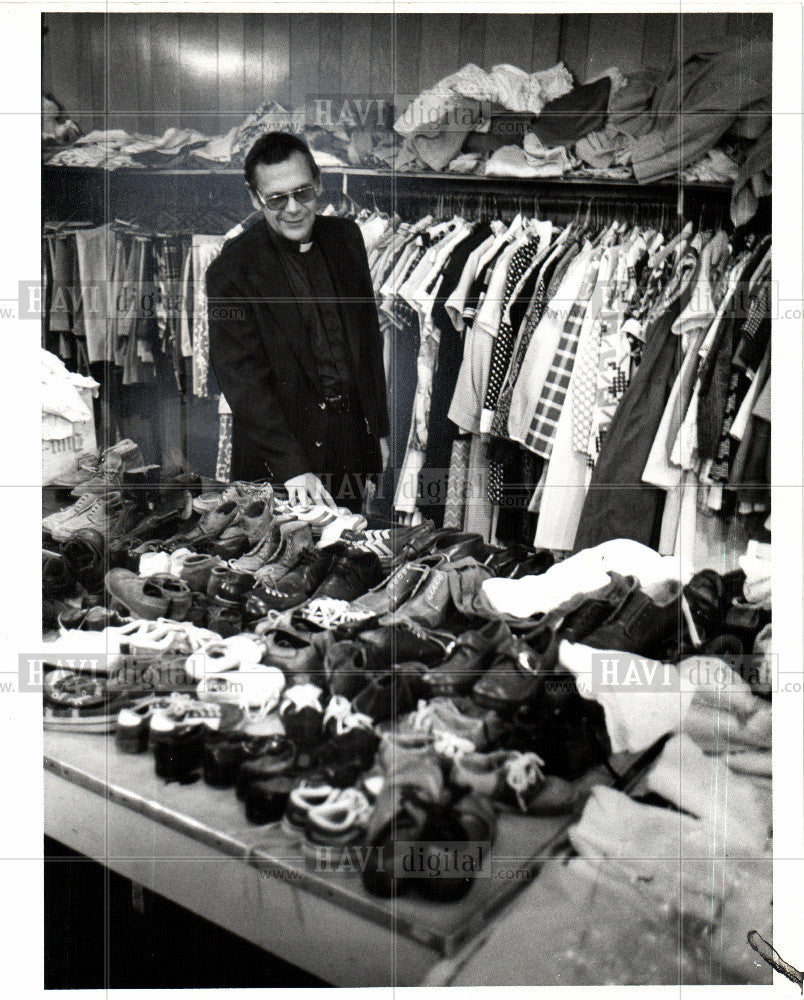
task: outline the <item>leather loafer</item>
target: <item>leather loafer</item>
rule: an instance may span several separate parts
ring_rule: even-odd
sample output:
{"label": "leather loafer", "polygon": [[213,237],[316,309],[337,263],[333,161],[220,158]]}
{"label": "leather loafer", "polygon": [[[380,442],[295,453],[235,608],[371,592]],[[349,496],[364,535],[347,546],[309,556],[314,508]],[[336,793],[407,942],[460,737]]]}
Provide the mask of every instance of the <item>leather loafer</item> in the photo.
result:
{"label": "leather loafer", "polygon": [[264,635],[266,649],[261,662],[266,665],[278,667],[284,672],[290,683],[318,682],[324,680],[322,657],[308,637],[290,628],[275,628]]}
{"label": "leather loafer", "polygon": [[153,620],[162,617],[180,621],[185,620],[192,604],[192,594],[186,582],[170,574],[161,573],[148,577],[142,578],[127,570],[121,569],[112,569],[105,576],[105,586],[112,599],[122,606],[132,617]]}
{"label": "leather loafer", "polygon": [[217,603],[233,607],[242,607],[247,596],[254,587],[255,579],[252,574],[235,571],[230,569],[215,588],[214,599]]}

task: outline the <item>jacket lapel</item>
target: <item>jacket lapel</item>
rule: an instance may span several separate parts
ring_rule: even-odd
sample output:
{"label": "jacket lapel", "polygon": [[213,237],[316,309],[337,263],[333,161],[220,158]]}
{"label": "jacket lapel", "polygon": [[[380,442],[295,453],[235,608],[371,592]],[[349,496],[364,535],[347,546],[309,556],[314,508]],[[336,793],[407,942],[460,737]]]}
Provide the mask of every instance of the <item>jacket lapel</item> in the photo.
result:
{"label": "jacket lapel", "polygon": [[350,278],[353,272],[346,258],[348,248],[334,236],[327,227],[320,225],[320,217],[317,217],[313,232],[320,245],[328,266],[336,296],[342,325],[350,351],[353,367],[358,363],[360,356],[360,333],[361,327],[359,313],[360,302],[358,298],[359,292],[356,285]]}
{"label": "jacket lapel", "polygon": [[288,282],[281,262],[268,232],[268,225],[263,219],[255,224],[259,236],[259,248],[253,263],[252,277],[254,293],[259,308],[267,311],[272,320],[271,327],[283,340],[295,356],[313,385],[318,385],[318,375],[311,347],[300,309]]}

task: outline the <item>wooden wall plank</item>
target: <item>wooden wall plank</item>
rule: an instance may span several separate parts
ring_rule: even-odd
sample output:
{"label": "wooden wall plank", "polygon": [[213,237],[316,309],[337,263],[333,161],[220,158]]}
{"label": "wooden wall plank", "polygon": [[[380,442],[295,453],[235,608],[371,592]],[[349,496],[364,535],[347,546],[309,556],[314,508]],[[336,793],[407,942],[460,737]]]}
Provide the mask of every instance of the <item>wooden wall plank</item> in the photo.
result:
{"label": "wooden wall plank", "polygon": [[348,29],[348,21],[349,15],[333,14],[320,14],[319,19],[320,45],[319,70],[319,82],[322,93],[329,94],[341,94],[341,76],[342,66],[341,45],[344,21]]}
{"label": "wooden wall plank", "polygon": [[264,102],[277,102],[290,110],[290,23],[292,15],[286,14],[262,15],[263,82],[262,89]]}
{"label": "wooden wall plank", "polygon": [[239,13],[218,13],[217,18],[217,103],[218,119],[214,134],[222,134],[228,131],[231,126],[242,122],[248,113],[244,90],[245,82],[244,63],[245,59],[244,16]]}
{"label": "wooden wall plank", "polygon": [[247,114],[263,103],[263,46],[262,15],[252,13],[244,15],[244,106]]}
{"label": "wooden wall plank", "polygon": [[[143,12],[134,15],[135,37],[134,49],[136,58],[137,129],[146,134],[153,134],[158,131],[153,111],[154,103],[152,80],[152,66],[150,14]],[[157,133],[161,135],[164,130],[160,128]]]}
{"label": "wooden wall plank", "polygon": [[645,14],[616,14],[590,15],[586,80],[594,79],[608,68],[616,66],[624,72],[632,72],[641,68],[643,39],[645,26]]}
{"label": "wooden wall plank", "polygon": [[709,45],[714,40],[720,40],[727,32],[728,14],[711,12],[698,14],[681,14],[682,36],[682,51],[684,58],[700,47]]}
{"label": "wooden wall plank", "polygon": [[76,35],[75,16],[67,13],[53,13],[48,15],[49,32],[46,40],[50,50],[53,95],[77,123],[85,130],[92,127],[93,109],[85,104],[90,96],[80,93],[75,58]]}
{"label": "wooden wall plank", "polygon": [[422,15],[418,92],[431,87],[444,77],[460,68],[460,50],[455,45],[456,32],[460,30],[460,22],[458,14],[434,14]]}
{"label": "wooden wall plank", "polygon": [[41,29],[41,61],[42,93],[53,93],[53,79],[50,56],[51,48],[53,41],[53,33],[48,23],[49,18],[47,14],[42,14],[40,19]]}
{"label": "wooden wall plank", "polygon": [[291,110],[303,105],[308,95],[316,95],[320,92],[319,79],[320,40],[319,33],[318,14],[292,14],[290,21],[290,94]]}
{"label": "wooden wall plank", "polygon": [[544,70],[553,66],[561,59],[559,50],[561,25],[561,15],[535,15],[534,24],[530,65],[532,71]]}
{"label": "wooden wall plank", "polygon": [[341,46],[342,66],[341,87],[344,94],[365,95],[371,91],[371,67],[368,55],[371,51],[372,39],[371,15],[349,14],[345,29],[342,35]]}
{"label": "wooden wall plank", "polygon": [[180,15],[175,13],[152,13],[150,17],[152,70],[151,75],[154,106],[154,115],[155,131],[161,135],[168,127],[178,124],[181,105],[180,83],[181,69],[179,56],[180,48]]}
{"label": "wooden wall plank", "polygon": [[645,19],[642,52],[642,65],[646,68],[654,68],[662,70],[668,70],[676,58],[679,15],[672,13],[657,13],[647,15]]}
{"label": "wooden wall plank", "polygon": [[460,17],[458,50],[460,67],[471,62],[485,69],[486,14],[461,14]]}
{"label": "wooden wall plank", "polygon": [[180,97],[181,117],[180,124],[209,134],[216,134],[218,122],[217,110],[218,92],[217,84],[218,44],[217,20],[215,14],[191,13],[182,13],[179,20],[180,34]]}
{"label": "wooden wall plank", "polygon": [[746,13],[730,12],[727,17],[727,30],[729,34],[745,38],[771,39],[773,31],[773,18],[772,14],[754,12]]}
{"label": "wooden wall plank", "polygon": [[[395,35],[394,85],[395,103],[398,111],[402,111],[410,99],[419,92],[419,76],[422,21],[420,15],[403,14],[405,15],[394,15]],[[350,21],[350,32],[352,27]]]}
{"label": "wooden wall plank", "polygon": [[392,94],[394,78],[393,53],[394,46],[393,27],[393,14],[376,14],[372,16],[370,60],[371,71],[370,84],[370,93],[380,99],[386,99]]}
{"label": "wooden wall plank", "polygon": [[496,15],[488,14],[486,20],[486,33],[485,56],[487,64],[486,69],[490,70],[495,64],[510,64],[527,71],[531,70],[530,62],[532,55],[534,26],[534,15],[506,14]]}
{"label": "wooden wall plank", "polygon": [[129,132],[138,131],[137,54],[134,40],[136,36],[136,15],[132,13],[116,13],[108,15],[108,80],[107,87],[110,120],[109,128],[121,128]]}
{"label": "wooden wall plank", "polygon": [[90,58],[91,100],[93,111],[93,129],[104,129],[106,125],[107,108],[106,103],[106,14],[94,14],[88,15],[90,27]]}
{"label": "wooden wall plank", "polygon": [[[181,120],[214,134],[225,130],[266,101],[276,100],[288,108],[308,94],[322,91],[362,94],[390,92],[409,98],[471,61],[487,69],[502,61],[530,70],[546,69],[561,58],[581,83],[613,64],[627,72],[649,64],[665,70],[674,58],[679,16],[672,13],[623,15],[576,14],[554,15],[486,14],[335,14],[57,13],[43,17],[50,31],[43,45],[43,86],[50,89],[85,130],[114,126],[159,134]],[[685,53],[716,35],[730,34],[748,42],[772,37],[772,15],[728,13],[683,15],[683,40]]]}
{"label": "wooden wall plank", "polygon": [[586,71],[588,56],[589,20],[590,14],[568,14],[562,16],[560,40],[560,57],[566,66],[573,74],[577,82],[582,83],[586,81]]}

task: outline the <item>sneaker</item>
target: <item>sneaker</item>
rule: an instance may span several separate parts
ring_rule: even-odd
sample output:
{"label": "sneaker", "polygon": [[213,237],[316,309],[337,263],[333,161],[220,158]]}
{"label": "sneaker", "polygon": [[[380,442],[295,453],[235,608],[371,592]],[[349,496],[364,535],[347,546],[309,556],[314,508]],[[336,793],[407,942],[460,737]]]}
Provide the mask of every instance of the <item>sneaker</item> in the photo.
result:
{"label": "sneaker", "polygon": [[333,695],[328,704],[322,722],[322,728],[335,759],[342,762],[359,759],[364,770],[372,766],[380,740],[374,728],[373,720],[367,715],[356,711],[351,702],[342,696]]}
{"label": "sneaker", "polygon": [[48,484],[59,489],[72,489],[96,475],[99,469],[101,458],[100,451],[82,452],[78,457],[76,470],[62,474]]}
{"label": "sneaker", "polygon": [[123,484],[126,474],[145,474],[159,468],[158,466],[146,465],[139,447],[136,443],[128,439],[124,439],[107,449],[103,454],[96,473],[91,477],[75,485],[71,492],[71,496],[80,497],[84,492],[98,493],[118,488]]}
{"label": "sneaker", "polygon": [[[484,750],[500,736],[504,727],[494,712],[482,709],[467,698],[447,698],[437,697],[428,701],[420,700],[414,713],[399,724],[403,727],[430,734],[435,738],[437,752],[448,753],[455,739],[469,750]],[[444,748],[439,751],[439,740]]]}
{"label": "sneaker", "polygon": [[96,501],[96,496],[89,494],[85,494],[77,500],[70,506],[62,510],[56,512],[46,517],[42,521],[42,531],[52,535],[53,530],[61,524],[87,511]]}
{"label": "sneaker", "polygon": [[237,558],[230,560],[229,564],[232,569],[242,572],[256,573],[277,558],[284,549],[287,535],[299,522],[280,516],[274,518],[264,537],[253,546],[249,551]]}
{"label": "sneaker", "polygon": [[79,513],[53,527],[51,534],[55,541],[66,542],[78,531],[84,528],[92,528],[99,532],[106,540],[128,533],[135,519],[136,506],[130,501],[125,500],[120,492],[112,492],[107,495],[96,496],[91,504]]}
{"label": "sneaker", "polygon": [[271,611],[287,611],[299,606],[312,594],[325,578],[333,560],[331,549],[322,550],[310,548],[301,552],[292,568],[276,582],[272,583],[265,581],[260,583],[247,598],[245,608],[245,615],[247,619],[255,621],[267,617]]}
{"label": "sneaker", "polygon": [[[302,850],[306,858],[316,863],[317,870],[336,871],[346,866],[351,867],[350,848],[361,845],[376,796],[371,797],[369,791],[373,786],[366,787],[338,789],[322,802],[307,807],[303,830]],[[298,804],[298,800],[306,801],[302,795],[288,807],[288,826],[297,826],[300,820],[301,808]]]}
{"label": "sneaker", "polygon": [[285,834],[297,842],[303,839],[307,817],[311,809],[322,806],[339,795],[341,791],[326,783],[316,784],[309,784],[303,780],[289,795],[287,809],[282,820],[281,828]]}
{"label": "sneaker", "polygon": [[[96,488],[103,478],[112,473],[118,473],[124,468],[139,468],[145,464],[139,447],[129,439],[124,439],[104,450],[93,462],[92,452],[85,456],[76,473],[61,477],[57,485],[75,490],[90,485]],[[92,468],[90,475],[85,474]]]}
{"label": "sneaker", "polygon": [[200,515],[206,513],[223,503],[234,501],[239,504],[260,498],[271,506],[273,502],[273,490],[270,484],[264,483],[237,482],[229,484],[219,483],[216,489],[202,493],[193,500],[193,510]]}
{"label": "sneaker", "polygon": [[306,683],[292,685],[286,689],[279,710],[279,714],[286,733],[300,751],[309,751],[321,743],[323,739],[323,725],[324,709],[322,704],[323,690],[314,684]]}
{"label": "sneaker", "polygon": [[244,719],[249,723],[260,722],[277,707],[285,684],[285,676],[278,668],[256,665],[250,670],[241,670],[207,674],[198,682],[197,693],[201,701],[236,706],[241,709]]}
{"label": "sneaker", "polygon": [[[259,583],[270,586],[275,584],[283,578],[296,564],[303,551],[314,548],[314,541],[311,527],[307,524],[297,521],[290,521],[280,525],[280,539],[278,548],[270,560],[259,567],[255,574]],[[241,561],[248,559],[249,553]]]}
{"label": "sneaker", "polygon": [[112,732],[115,728],[118,714],[128,701],[126,694],[109,691],[106,678],[65,669],[56,669],[45,673],[43,688],[43,723],[46,730],[65,730],[77,732]]}
{"label": "sneaker", "polygon": [[434,566],[441,561],[441,557],[425,557],[424,559],[406,563],[396,570],[379,584],[353,601],[353,607],[369,612],[373,615],[388,615],[395,610],[409,598]]}

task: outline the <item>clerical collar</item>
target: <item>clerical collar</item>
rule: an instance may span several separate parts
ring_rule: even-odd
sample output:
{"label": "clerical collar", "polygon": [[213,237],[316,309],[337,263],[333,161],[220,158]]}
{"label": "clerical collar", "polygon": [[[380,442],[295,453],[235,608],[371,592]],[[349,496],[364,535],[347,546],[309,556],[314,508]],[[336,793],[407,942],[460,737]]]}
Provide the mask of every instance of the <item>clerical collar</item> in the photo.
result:
{"label": "clerical collar", "polygon": [[302,243],[289,239],[282,234],[275,231],[272,227],[268,226],[269,233],[277,248],[278,249],[290,255],[296,255],[308,252],[313,245],[312,239],[308,242]]}

